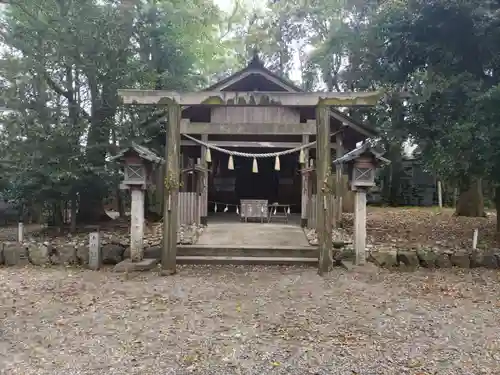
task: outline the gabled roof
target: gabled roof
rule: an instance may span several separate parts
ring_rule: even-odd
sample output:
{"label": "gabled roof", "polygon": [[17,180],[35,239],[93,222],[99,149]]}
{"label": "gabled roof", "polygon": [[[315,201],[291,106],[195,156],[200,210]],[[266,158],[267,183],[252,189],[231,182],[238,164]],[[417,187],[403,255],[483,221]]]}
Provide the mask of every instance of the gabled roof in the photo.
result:
{"label": "gabled roof", "polygon": [[352,150],[341,157],[332,161],[336,164],[340,164],[344,163],[349,162],[365,154],[370,154],[377,160],[382,164],[390,164],[390,160],[383,157],[382,154],[374,150],[370,143],[366,142],[361,145],[361,146],[357,148]]}
{"label": "gabled roof", "polygon": [[138,156],[144,159],[153,163],[157,163],[158,164],[163,163],[164,159],[158,156],[157,156],[155,152],[149,149],[134,142],[132,142],[132,145],[119,151],[116,155],[110,158],[110,161],[123,159],[126,153],[131,152],[137,152]]}
{"label": "gabled roof", "polygon": [[258,74],[283,87],[287,91],[298,92],[302,92],[303,90],[292,82],[276,74],[264,66],[257,53],[253,53],[255,54],[246,67],[239,71],[203,90],[204,91],[215,91],[222,90],[226,87],[252,74]]}
{"label": "gabled roof", "polygon": [[[289,92],[305,92],[302,89],[290,81],[278,75],[266,68],[256,52],[254,52],[254,56],[247,66],[243,69],[205,89],[202,91],[221,91],[239,81],[251,75],[261,75],[269,81],[280,86],[285,90]],[[339,121],[346,124],[353,129],[369,137],[377,136],[378,132],[370,126],[368,126],[351,118],[340,111],[336,109],[331,109],[330,112],[332,117]]]}

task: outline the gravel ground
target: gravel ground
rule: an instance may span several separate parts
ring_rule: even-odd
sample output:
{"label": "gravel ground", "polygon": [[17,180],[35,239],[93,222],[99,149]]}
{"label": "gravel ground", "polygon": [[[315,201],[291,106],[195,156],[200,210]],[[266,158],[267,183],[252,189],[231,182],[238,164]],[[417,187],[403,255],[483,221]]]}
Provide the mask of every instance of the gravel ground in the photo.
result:
{"label": "gravel ground", "polygon": [[67,268],[0,268],[0,374],[108,374],[375,374],[468,374],[500,374],[500,274],[494,271],[422,270],[410,273],[389,272],[367,265],[350,271],[334,270],[327,278],[320,278],[312,268],[185,266],[175,277],[160,277],[155,274],[127,275]]}

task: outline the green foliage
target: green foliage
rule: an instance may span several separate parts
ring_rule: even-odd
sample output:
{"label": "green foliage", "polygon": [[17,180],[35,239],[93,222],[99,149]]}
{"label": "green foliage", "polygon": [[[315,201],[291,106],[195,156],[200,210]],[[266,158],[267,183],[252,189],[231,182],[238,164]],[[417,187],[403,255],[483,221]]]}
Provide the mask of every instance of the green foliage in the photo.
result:
{"label": "green foliage", "polygon": [[155,116],[150,120],[152,109],[121,107],[117,95],[117,88],[138,87],[142,88],[193,89],[205,81],[205,67],[225,53],[218,40],[219,29],[225,18],[217,8],[208,2],[199,0],[183,1],[105,1],[15,0],[6,8],[0,34],[5,53],[0,61],[1,101],[10,110],[0,114],[0,156],[3,188],[10,198],[25,202],[58,202],[79,196],[81,214],[84,210],[88,219],[96,218],[102,210],[101,200],[117,182],[116,169],[106,164],[106,157],[115,152],[119,144],[157,132],[160,127]]}
{"label": "green foliage", "polygon": [[[388,94],[374,110],[350,110],[350,115],[359,120],[369,122],[379,129],[381,136],[378,142],[393,162],[390,170],[385,171],[387,179],[393,181],[398,175],[398,166],[401,162],[403,145],[410,141],[416,146],[427,167],[443,179],[456,185],[467,186],[472,180],[480,178],[500,182],[499,136],[497,126],[500,110],[500,98],[498,94],[500,59],[500,5],[494,1],[466,0],[392,0],[381,2],[369,0],[350,0],[342,2],[318,0],[306,3],[293,1],[270,6],[270,20],[286,15],[287,22],[281,25],[288,30],[278,35],[294,35],[296,45],[295,50],[288,44],[283,47],[273,27],[268,34],[272,40],[269,44],[287,56],[297,53],[302,57],[303,87],[307,89],[324,88],[335,91],[382,89]],[[310,52],[305,54],[303,45],[308,45]]]}
{"label": "green foliage", "polygon": [[409,120],[406,128],[419,146],[426,161],[439,175],[455,181],[488,176],[499,160],[490,149],[498,148],[491,142],[498,138],[497,132],[490,121],[498,116],[498,99],[493,92],[499,81],[497,72],[500,47],[495,41],[500,34],[498,27],[497,5],[491,2],[442,0],[422,1],[387,1],[373,19],[373,30],[380,35],[385,45],[378,53],[384,65],[398,67],[390,77],[408,85],[414,95],[409,102]]}
{"label": "green foliage", "polygon": [[392,166],[382,174],[387,181],[395,181],[400,173],[403,145],[409,141],[414,143],[428,168],[449,182],[465,185],[477,177],[500,183],[500,132],[497,125],[500,120],[500,4],[491,0],[391,0],[382,2],[370,0],[324,1],[266,1],[265,7],[251,9],[238,0],[230,14],[225,14],[210,1],[196,0],[95,1],[91,0],[13,0],[6,9],[0,33],[4,53],[0,61],[0,104],[12,110],[0,114],[0,156],[1,188],[20,201],[41,201],[67,199],[78,193],[83,207],[93,206],[82,202],[100,200],[117,181],[116,168],[106,164],[106,157],[115,152],[120,143],[153,138],[168,125],[158,121],[165,113],[158,109],[121,106],[115,91],[119,88],[193,90],[212,83],[242,67],[256,48],[260,51],[267,66],[283,76],[290,76],[298,57],[301,65],[302,87],[309,90],[327,89],[337,91],[383,89],[387,94],[375,109],[348,111],[355,119],[375,125],[381,133],[378,142],[392,162]]}

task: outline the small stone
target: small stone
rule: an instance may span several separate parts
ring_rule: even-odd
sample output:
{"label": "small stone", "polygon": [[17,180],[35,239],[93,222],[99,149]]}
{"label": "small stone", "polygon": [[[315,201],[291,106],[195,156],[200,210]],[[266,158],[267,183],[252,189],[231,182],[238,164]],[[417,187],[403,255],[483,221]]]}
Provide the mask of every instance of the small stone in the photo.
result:
{"label": "small stone", "polygon": [[416,251],[406,250],[398,250],[398,261],[407,267],[411,268],[415,268],[419,266],[420,262]]}
{"label": "small stone", "polygon": [[103,264],[115,265],[122,261],[124,256],[125,248],[123,247],[119,244],[107,244],[102,247],[102,258]]}
{"label": "small stone", "polygon": [[50,263],[50,256],[52,251],[50,244],[46,243],[30,243],[28,246],[28,251],[30,262],[35,265],[39,266],[46,265]]}
{"label": "small stone", "polygon": [[49,259],[51,264],[55,265],[59,265],[63,264],[60,259],[59,255],[54,253],[50,255]]}
{"label": "small stone", "polygon": [[436,265],[437,254],[431,249],[425,248],[420,248],[419,250],[418,248],[416,253],[420,263],[423,267],[430,268],[434,268]]}
{"label": "small stone", "polygon": [[482,267],[484,266],[484,255],[482,252],[475,250],[473,250],[470,255],[470,266],[471,268]]}
{"label": "small stone", "polygon": [[483,267],[490,269],[496,269],[500,267],[500,256],[498,257],[493,253],[490,252],[488,253],[483,254],[483,264],[482,262]]}
{"label": "small stone", "polygon": [[450,268],[453,266],[452,265],[449,254],[445,253],[441,253],[437,255],[436,260],[436,266],[439,268]]}
{"label": "small stone", "polygon": [[452,265],[457,267],[464,268],[470,268],[470,256],[468,252],[464,250],[460,250],[455,252],[450,256],[450,261]]}
{"label": "small stone", "polygon": [[77,250],[76,246],[75,245],[70,243],[71,244],[65,244],[61,245],[56,248],[57,260],[58,263],[54,263],[57,264],[74,264],[78,263]]}
{"label": "small stone", "polygon": [[115,272],[127,272],[146,271],[150,270],[156,267],[158,263],[158,259],[151,259],[145,258],[139,262],[133,262],[129,259],[126,259],[116,265],[113,270]]}
{"label": "small stone", "polygon": [[355,258],[355,251],[352,247],[350,248],[346,248],[342,249],[341,254],[341,259],[344,260],[354,260]]}
{"label": "small stone", "polygon": [[151,258],[160,259],[161,257],[162,247],[160,246],[152,246],[144,249],[144,258]]}
{"label": "small stone", "polygon": [[6,242],[3,249],[4,259],[5,265],[10,266],[23,266],[29,264],[28,253],[25,245],[19,243],[13,242]]}
{"label": "small stone", "polygon": [[397,251],[393,249],[381,249],[379,250],[371,251],[368,259],[380,267],[389,268],[395,267],[399,265],[397,257]]}

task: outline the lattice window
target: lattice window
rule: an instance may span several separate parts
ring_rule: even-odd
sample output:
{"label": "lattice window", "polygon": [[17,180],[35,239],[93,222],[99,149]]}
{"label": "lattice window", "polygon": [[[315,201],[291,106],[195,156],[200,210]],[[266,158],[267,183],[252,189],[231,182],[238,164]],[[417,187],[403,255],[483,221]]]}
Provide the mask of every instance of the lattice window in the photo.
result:
{"label": "lattice window", "polygon": [[354,172],[353,179],[354,177],[354,182],[359,182],[363,183],[372,182],[374,181],[374,169],[372,168],[360,168],[356,167],[355,169],[354,167]]}
{"label": "lattice window", "polygon": [[404,171],[402,178],[411,179],[414,177],[414,170],[413,165],[408,165],[403,167],[403,173]]}
{"label": "lattice window", "polygon": [[129,181],[144,181],[145,179],[145,169],[143,165],[137,164],[138,165],[132,164],[128,164],[130,165],[126,165],[125,172],[125,179]]}

